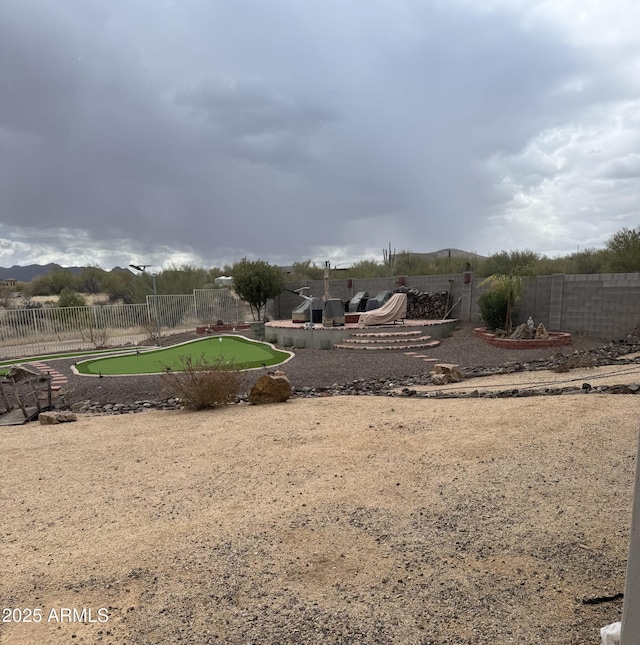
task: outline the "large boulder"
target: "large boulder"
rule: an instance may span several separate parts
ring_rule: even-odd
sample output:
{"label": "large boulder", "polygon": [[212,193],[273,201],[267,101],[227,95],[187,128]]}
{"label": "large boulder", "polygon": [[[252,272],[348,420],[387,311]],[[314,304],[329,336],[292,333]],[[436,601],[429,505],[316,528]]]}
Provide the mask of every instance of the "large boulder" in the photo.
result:
{"label": "large boulder", "polygon": [[513,332],[510,337],[512,339],[531,339],[532,335],[528,325],[524,323],[517,326],[517,327]]}
{"label": "large boulder", "polygon": [[431,376],[431,384],[434,385],[445,385],[449,383],[449,382],[446,375],[444,374],[438,374],[432,373]]}
{"label": "large boulder", "polygon": [[68,411],[45,411],[38,414],[38,419],[42,425],[57,424],[67,422],[77,421],[77,416],[74,412]]}
{"label": "large boulder", "polygon": [[537,328],[535,337],[538,339],[548,339],[549,335],[543,323],[540,323]]}
{"label": "large boulder", "polygon": [[442,385],[451,383],[464,381],[464,375],[458,365],[454,364],[434,364],[434,370],[431,374],[431,383],[437,385]]}
{"label": "large boulder", "polygon": [[248,397],[249,401],[254,404],[276,403],[286,401],[291,395],[292,391],[290,382],[284,373],[280,372],[272,374],[266,374],[260,377],[252,387]]}

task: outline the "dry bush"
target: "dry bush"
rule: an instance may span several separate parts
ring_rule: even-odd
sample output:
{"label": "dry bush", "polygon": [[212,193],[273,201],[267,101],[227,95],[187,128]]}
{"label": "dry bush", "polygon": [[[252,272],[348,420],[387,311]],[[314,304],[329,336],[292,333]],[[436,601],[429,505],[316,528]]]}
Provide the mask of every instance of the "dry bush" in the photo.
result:
{"label": "dry bush", "polygon": [[170,395],[180,399],[185,407],[192,410],[209,409],[228,404],[235,400],[244,379],[243,373],[230,364],[219,361],[212,362],[202,357],[195,361],[190,357],[180,357],[180,367],[178,371],[173,371],[168,367],[163,377],[165,388]]}
{"label": "dry bush", "polygon": [[108,342],[111,336],[111,330],[105,327],[88,327],[88,328],[78,330],[83,341],[88,341],[96,348],[108,347]]}

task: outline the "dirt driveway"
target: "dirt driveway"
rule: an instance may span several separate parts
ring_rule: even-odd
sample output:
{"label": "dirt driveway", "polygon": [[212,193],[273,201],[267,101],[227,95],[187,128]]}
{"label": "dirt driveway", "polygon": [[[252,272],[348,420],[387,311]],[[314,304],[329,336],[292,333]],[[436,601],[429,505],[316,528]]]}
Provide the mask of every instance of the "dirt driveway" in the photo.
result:
{"label": "dirt driveway", "polygon": [[207,413],[156,412],[116,417],[82,417],[74,424],[4,428],[0,434],[1,462],[0,594],[3,608],[18,608],[0,623],[1,643],[464,643],[572,644],[599,643],[598,628],[619,619],[620,601],[588,605],[582,601],[623,592],[640,407],[640,397],[591,394],[553,397],[451,400],[339,397],[292,401],[271,407],[235,406]]}

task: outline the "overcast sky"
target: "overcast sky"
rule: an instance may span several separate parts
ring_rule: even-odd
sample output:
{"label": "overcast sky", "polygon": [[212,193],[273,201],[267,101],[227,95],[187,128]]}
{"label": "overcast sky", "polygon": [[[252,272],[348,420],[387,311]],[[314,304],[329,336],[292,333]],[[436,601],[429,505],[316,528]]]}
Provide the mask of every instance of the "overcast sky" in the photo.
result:
{"label": "overcast sky", "polygon": [[640,227],[640,4],[627,0],[0,0],[0,265],[56,262],[63,265],[127,266],[128,262],[220,266],[246,257],[282,264],[308,259],[341,267],[360,259],[382,259],[383,246],[422,252],[455,247],[487,255],[503,250],[529,249],[552,256],[602,246],[618,229]]}

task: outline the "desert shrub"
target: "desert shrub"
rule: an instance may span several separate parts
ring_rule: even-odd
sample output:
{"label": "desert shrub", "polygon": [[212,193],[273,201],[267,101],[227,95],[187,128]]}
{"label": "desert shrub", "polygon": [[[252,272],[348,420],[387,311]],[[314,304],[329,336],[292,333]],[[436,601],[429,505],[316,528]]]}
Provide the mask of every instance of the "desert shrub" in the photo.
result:
{"label": "desert shrub", "polygon": [[194,361],[192,357],[180,357],[180,367],[175,371],[168,368],[163,376],[165,388],[171,396],[179,398],[187,409],[195,410],[208,409],[225,405],[234,401],[238,393],[244,377],[242,373],[230,364],[221,361],[210,362],[203,356]]}
{"label": "desert shrub", "polygon": [[505,322],[507,316],[508,302],[504,293],[497,290],[491,290],[482,294],[478,299],[478,303],[481,313],[482,319],[488,329],[500,329],[504,328]]}
{"label": "desert shrub", "polygon": [[61,291],[57,303],[57,307],[62,307],[66,308],[75,307],[85,307],[87,304],[85,298],[69,287],[64,287]]}

